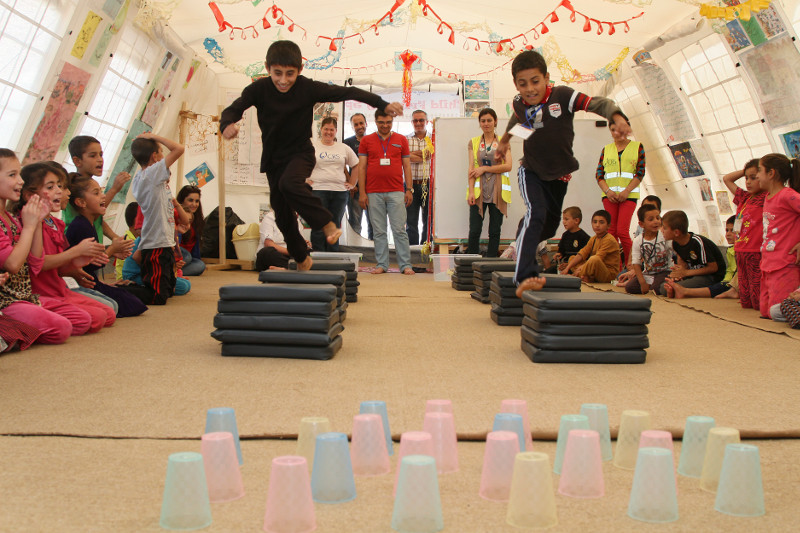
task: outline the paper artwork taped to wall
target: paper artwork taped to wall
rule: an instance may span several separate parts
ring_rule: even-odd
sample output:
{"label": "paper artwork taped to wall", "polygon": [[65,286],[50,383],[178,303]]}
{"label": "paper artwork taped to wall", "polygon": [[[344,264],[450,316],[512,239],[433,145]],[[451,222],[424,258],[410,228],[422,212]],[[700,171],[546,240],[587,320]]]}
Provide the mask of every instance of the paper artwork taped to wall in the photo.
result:
{"label": "paper artwork taped to wall", "polygon": [[215,176],[205,161],[185,175],[185,177],[189,184],[199,187],[202,187],[215,178]]}
{"label": "paper artwork taped to wall", "polygon": [[800,91],[796,90],[800,82],[800,54],[788,33],[784,33],[760,46],[742,53],[740,57],[757,91],[757,100],[761,103],[765,116],[772,128],[800,122]]}
{"label": "paper artwork taped to wall", "polygon": [[679,141],[694,138],[695,134],[685,107],[665,72],[660,66],[649,63],[644,63],[633,68],[644,88],[648,101],[651,105],[653,113],[658,117],[661,122],[668,140],[673,141]]}
{"label": "paper artwork taped to wall", "polygon": [[[106,192],[113,184],[114,179],[120,172],[127,172],[133,175],[137,164],[132,155],[130,148],[133,141],[140,134],[153,129],[150,126],[139,120],[134,120],[130,130],[124,142],[118,158],[112,171],[109,176],[109,179],[106,186]],[[111,203],[124,203],[131,182],[129,181],[124,184],[122,188],[112,200]]]}
{"label": "paper artwork taped to wall", "polygon": [[723,32],[726,40],[734,52],[737,52],[752,45],[752,43],[740,23],[738,19],[734,19],[726,24],[727,31]]}
{"label": "paper artwork taped to wall", "polygon": [[733,211],[728,191],[716,191],[717,206],[718,206],[720,215],[732,215]]}
{"label": "paper artwork taped to wall", "polygon": [[103,7],[103,11],[111,17],[113,18],[116,17],[126,0],[106,0]]}
{"label": "paper artwork taped to wall", "polygon": [[464,80],[464,98],[468,100],[490,100],[490,80]]}
{"label": "paper artwork taped to wall", "polygon": [[698,182],[701,194],[702,201],[707,202],[713,201],[713,193],[712,193],[710,180],[707,178],[699,178]]}
{"label": "paper artwork taped to wall", "polygon": [[786,31],[786,29],[778,13],[772,4],[767,8],[760,11],[755,14],[760,24],[765,36],[769,39]]}
{"label": "paper artwork taped to wall", "polygon": [[82,59],[95,32],[103,17],[92,11],[89,11],[79,32],[70,54],[78,59]]}
{"label": "paper artwork taped to wall", "polygon": [[[170,86],[180,63],[180,58],[176,58],[163,81],[161,85],[151,94],[147,104],[142,115],[141,120],[149,125],[154,126],[157,119],[166,100],[169,95]],[[172,57],[172,54],[168,52],[168,56]]]}
{"label": "paper artwork taped to wall", "polygon": [[51,94],[42,117],[33,136],[32,141],[23,160],[23,165],[32,162],[53,160],[68,129],[90,78],[90,74],[69,63],[65,63]]}
{"label": "paper artwork taped to wall", "polygon": [[794,131],[782,134],[781,138],[785,153],[788,157],[800,159],[800,130]]}
{"label": "paper artwork taped to wall", "polygon": [[477,117],[480,111],[485,108],[489,106],[489,101],[468,101],[464,103],[464,117]]}
{"label": "paper artwork taped to wall", "polygon": [[704,174],[703,170],[693,151],[689,142],[686,142],[673,145],[669,145],[670,151],[675,161],[682,178],[700,177]]}
{"label": "paper artwork taped to wall", "polygon": [[216,133],[219,125],[208,115],[197,115],[196,119],[187,121],[188,129],[186,142],[187,152],[190,155],[202,155],[216,152],[217,148],[217,138]]}

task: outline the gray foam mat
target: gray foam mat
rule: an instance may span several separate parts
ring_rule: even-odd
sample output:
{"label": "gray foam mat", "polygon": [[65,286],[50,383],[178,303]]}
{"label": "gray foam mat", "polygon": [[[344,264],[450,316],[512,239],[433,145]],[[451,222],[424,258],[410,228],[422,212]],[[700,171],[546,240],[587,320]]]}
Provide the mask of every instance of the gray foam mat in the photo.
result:
{"label": "gray foam mat", "polygon": [[473,272],[489,273],[499,271],[514,272],[516,268],[516,262],[511,260],[501,259],[503,260],[473,262],[472,264]]}
{"label": "gray foam mat", "polygon": [[645,349],[649,347],[647,335],[555,335],[538,332],[523,325],[520,331],[523,339],[541,349],[566,350],[618,350]]}
{"label": "gray foam mat", "polygon": [[329,331],[335,324],[339,323],[339,311],[333,311],[331,315],[326,317],[301,317],[289,315],[284,316],[276,315],[251,315],[243,314],[221,313],[214,316],[213,326],[218,329],[246,329],[261,330],[297,331],[318,332],[324,333]]}
{"label": "gray foam mat", "polygon": [[342,337],[338,336],[326,347],[306,346],[262,345],[252,344],[222,343],[221,355],[226,356],[269,357],[303,359],[326,360],[330,359],[342,348]]}
{"label": "gray foam mat", "polygon": [[261,301],[223,300],[219,300],[217,309],[219,313],[253,314],[258,315],[295,315],[317,317],[321,316],[326,317],[331,315],[336,309],[336,301],[324,302],[268,301]]}
{"label": "gray foam mat", "polygon": [[259,273],[258,280],[263,283],[281,283],[304,284],[329,284],[338,286],[343,285],[346,281],[346,275],[345,271],[312,271],[280,270],[266,270]]}
{"label": "gray foam mat", "polygon": [[335,300],[339,289],[333,285],[284,284],[271,284],[247,285],[231,285],[219,287],[219,296],[221,300],[228,300],[283,301],[316,301],[325,302]]}
{"label": "gray foam mat", "polygon": [[563,324],[649,324],[651,316],[650,311],[644,310],[577,310],[573,309],[563,310],[541,309],[525,303],[523,309],[525,315],[540,322]]}
{"label": "gray foam mat", "polygon": [[218,329],[210,333],[216,340],[226,343],[249,344],[271,344],[291,346],[317,346],[321,347],[328,346],[344,329],[341,323],[337,323],[327,332],[277,331],[238,329]]}
{"label": "gray foam mat", "polygon": [[489,301],[488,297],[482,295],[481,293],[477,292],[472,292],[470,295],[471,298],[479,302],[484,304],[488,304],[490,302]]}
{"label": "gray foam mat", "polygon": [[357,295],[353,294],[355,295],[348,295],[345,297],[345,301],[350,303],[354,303],[358,301],[358,299]]}
{"label": "gray foam mat", "polygon": [[652,302],[647,298],[612,292],[558,292],[524,291],[522,298],[524,302],[541,309],[596,310],[638,310],[649,311]]}
{"label": "gray foam mat", "polygon": [[[321,259],[313,259],[311,271],[340,271],[355,272],[355,263],[348,261]],[[288,270],[297,270],[297,262],[293,259],[289,259]]]}
{"label": "gray foam mat", "polygon": [[647,326],[640,324],[556,324],[536,321],[526,315],[521,324],[533,330],[543,333],[555,335],[647,335],[649,332]]}
{"label": "gray foam mat", "polygon": [[513,316],[524,317],[523,308],[509,308],[500,306],[495,303],[491,303],[492,311],[502,316]]}
{"label": "gray foam mat", "polygon": [[459,291],[473,291],[476,287],[472,284],[461,283],[451,282],[451,287]]}
{"label": "gray foam mat", "polygon": [[455,264],[458,266],[464,266],[471,265],[475,262],[502,261],[509,261],[506,259],[496,258],[474,257],[455,257]]}
{"label": "gray foam mat", "polygon": [[493,291],[490,291],[489,296],[489,300],[493,303],[505,308],[522,308],[523,304],[522,300],[513,296],[509,297],[505,297]]}
{"label": "gray foam mat", "polygon": [[615,350],[593,351],[565,350],[541,350],[522,339],[521,344],[522,351],[535,363],[567,363],[590,364],[638,364],[645,363],[647,353],[643,350]]}
{"label": "gray foam mat", "polygon": [[490,317],[492,321],[501,326],[515,326],[519,327],[521,325],[523,317],[516,316],[498,315],[495,311],[490,311]]}

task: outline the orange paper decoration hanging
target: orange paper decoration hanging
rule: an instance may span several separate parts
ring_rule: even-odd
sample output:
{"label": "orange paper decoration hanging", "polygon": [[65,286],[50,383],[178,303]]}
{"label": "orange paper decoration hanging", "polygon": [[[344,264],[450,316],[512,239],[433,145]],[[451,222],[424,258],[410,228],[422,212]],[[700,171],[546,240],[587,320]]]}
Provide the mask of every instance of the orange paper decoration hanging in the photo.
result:
{"label": "orange paper decoration hanging", "polygon": [[419,58],[417,55],[408,50],[407,50],[399,55],[399,57],[403,63],[403,71],[402,84],[403,102],[406,107],[410,106],[411,102],[411,97],[412,81],[411,70],[412,66]]}

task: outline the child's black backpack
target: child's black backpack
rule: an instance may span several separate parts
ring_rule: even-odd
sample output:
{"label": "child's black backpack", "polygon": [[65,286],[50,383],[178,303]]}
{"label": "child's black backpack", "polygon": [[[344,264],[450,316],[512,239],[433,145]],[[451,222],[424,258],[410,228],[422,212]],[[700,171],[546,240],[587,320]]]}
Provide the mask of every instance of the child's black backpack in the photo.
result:
{"label": "child's black backpack", "polygon": [[[205,218],[205,223],[202,234],[201,247],[201,257],[219,258],[219,223],[218,206]],[[226,258],[233,259],[237,258],[236,252],[232,242],[232,233],[236,225],[245,223],[234,213],[231,207],[225,207],[225,214],[226,255]]]}

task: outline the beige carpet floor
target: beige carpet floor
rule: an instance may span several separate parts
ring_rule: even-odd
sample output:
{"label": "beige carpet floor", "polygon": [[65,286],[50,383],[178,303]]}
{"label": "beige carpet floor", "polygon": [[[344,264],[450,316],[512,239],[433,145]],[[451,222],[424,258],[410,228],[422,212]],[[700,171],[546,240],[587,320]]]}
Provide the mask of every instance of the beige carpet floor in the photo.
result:
{"label": "beige carpet floor", "polygon": [[[477,493],[483,445],[470,439],[483,439],[503,398],[527,399],[536,450],[553,453],[560,415],[577,412],[584,402],[607,403],[613,432],[624,409],[650,410],[655,426],[680,436],[686,415],[713,415],[719,425],[737,427],[745,438],[800,437],[800,396],[796,378],[800,373],[800,342],[782,332],[765,331],[758,317],[742,323],[654,298],[648,357],[644,365],[543,365],[531,363],[520,349],[519,328],[496,326],[489,318],[489,308],[427,275],[360,275],[359,302],[349,305],[343,349],[330,361],[221,357],[219,345],[210,335],[219,285],[256,283],[253,272],[209,272],[193,281],[193,292],[95,335],[71,339],[63,346],[40,346],[0,358],[0,531],[143,531],[156,530],[167,457],[174,451],[197,450],[208,407],[233,406],[242,437],[294,437],[302,416],[328,416],[335,431],[348,432],[361,400],[386,400],[393,434],[421,429],[425,399],[448,398],[454,402],[462,471],[440,479],[447,531],[504,532],[504,506],[482,501]],[[680,522],[658,528],[667,531],[792,531],[800,474],[800,440],[756,440],[761,449],[768,514],[760,519],[734,519],[713,511],[713,496],[700,491],[692,480],[680,479]],[[246,440],[244,473],[248,494],[242,501],[214,506],[214,531],[258,531],[261,526],[271,457],[294,452],[292,440]],[[606,465],[608,496],[595,502],[558,498],[561,531],[637,531],[647,527],[624,516],[632,474]],[[343,506],[317,505],[319,531],[389,531],[391,479],[359,480],[359,498]],[[731,306],[716,314],[738,312]]]}

